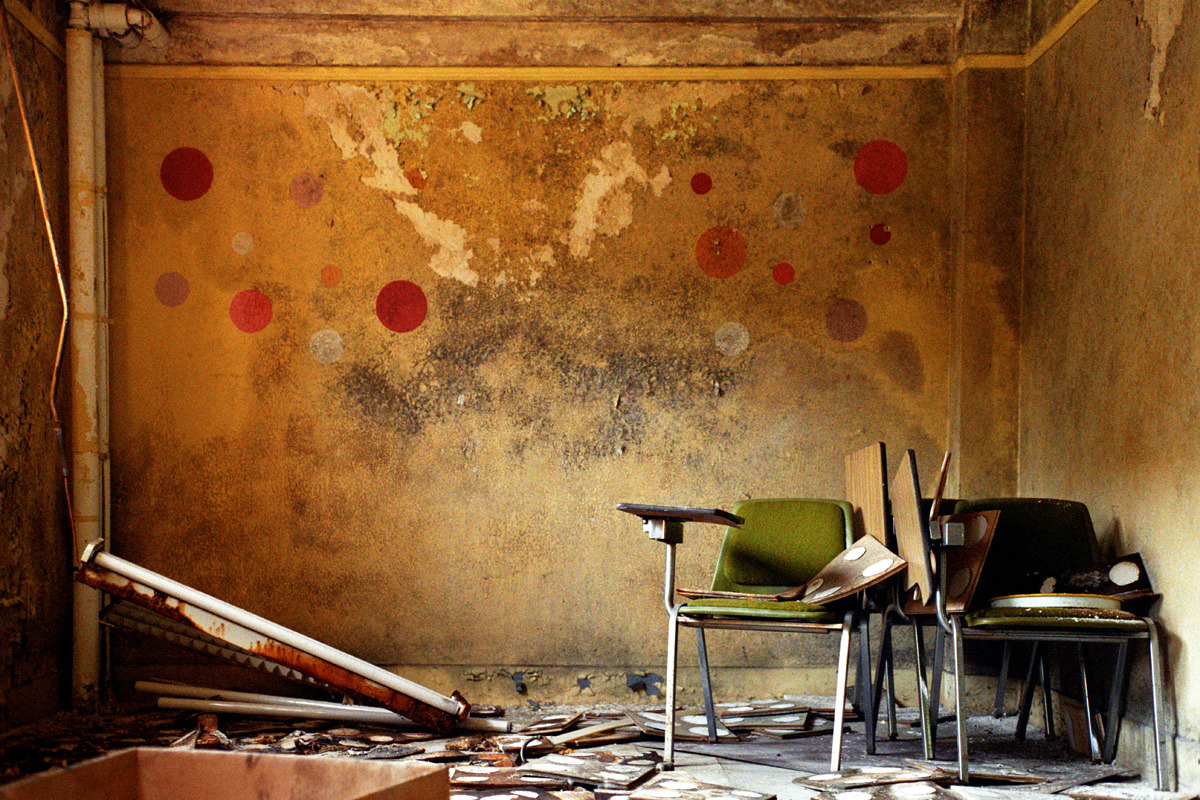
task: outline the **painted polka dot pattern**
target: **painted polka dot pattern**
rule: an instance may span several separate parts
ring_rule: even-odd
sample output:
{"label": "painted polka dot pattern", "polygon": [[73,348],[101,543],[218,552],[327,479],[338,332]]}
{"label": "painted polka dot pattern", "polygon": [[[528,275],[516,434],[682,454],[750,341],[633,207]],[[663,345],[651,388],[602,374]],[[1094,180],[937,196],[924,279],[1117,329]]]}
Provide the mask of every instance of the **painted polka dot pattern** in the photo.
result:
{"label": "painted polka dot pattern", "polygon": [[177,307],[186,301],[190,291],[190,286],[187,278],[177,272],[164,272],[157,280],[155,286],[155,295],[159,302],[168,307]]}
{"label": "painted polka dot pattern", "polygon": [[385,328],[397,332],[409,332],[420,326],[425,319],[428,311],[427,299],[422,289],[414,283],[406,280],[398,280],[387,284],[379,292],[376,299],[376,315]]}
{"label": "painted polka dot pattern", "polygon": [[214,179],[214,171],[212,163],[202,151],[194,147],[181,147],[172,151],[163,159],[160,169],[160,180],[165,190],[173,197],[182,201],[192,201],[201,198],[209,191]]}
{"label": "painted polka dot pattern", "polygon": [[728,278],[738,273],[746,264],[748,248],[746,240],[738,231],[726,226],[718,226],[707,229],[700,237],[695,248],[695,256],[698,264],[705,273],[715,278]]}
{"label": "painted polka dot pattern", "polygon": [[261,331],[270,323],[273,317],[273,307],[269,298],[263,293],[256,289],[248,289],[237,293],[231,302],[229,311],[230,319],[239,330],[249,333]]}
{"label": "painted polka dot pattern", "polygon": [[907,158],[903,150],[893,142],[881,139],[870,142],[862,147],[857,153],[854,164],[855,178],[861,187],[873,194],[887,194],[897,189],[906,177],[908,166]]}

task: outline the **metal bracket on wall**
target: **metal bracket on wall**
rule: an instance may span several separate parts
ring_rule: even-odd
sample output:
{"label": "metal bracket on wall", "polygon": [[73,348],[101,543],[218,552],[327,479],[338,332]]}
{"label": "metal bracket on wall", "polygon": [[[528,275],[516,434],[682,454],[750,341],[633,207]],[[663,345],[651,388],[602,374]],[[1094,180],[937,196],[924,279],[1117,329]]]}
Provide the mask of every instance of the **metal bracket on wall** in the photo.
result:
{"label": "metal bracket on wall", "polygon": [[[362,700],[373,701],[419,724],[443,733],[458,729],[470,713],[470,705],[457,691],[450,698],[353,656],[128,561],[102,551],[99,541],[88,544],[75,577],[78,581],[136,605],[192,631],[195,642],[217,639],[211,652],[241,663],[247,657],[262,659],[263,664],[251,664],[273,671],[278,668],[330,686]],[[160,630],[169,631],[175,626],[159,625]],[[118,612],[118,619],[130,617],[126,612]]]}

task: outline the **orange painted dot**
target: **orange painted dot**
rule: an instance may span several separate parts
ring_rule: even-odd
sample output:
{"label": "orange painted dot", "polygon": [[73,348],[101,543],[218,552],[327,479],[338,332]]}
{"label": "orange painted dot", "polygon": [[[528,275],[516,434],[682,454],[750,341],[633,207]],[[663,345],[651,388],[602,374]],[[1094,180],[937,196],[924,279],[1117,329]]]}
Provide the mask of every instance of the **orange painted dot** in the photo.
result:
{"label": "orange painted dot", "polygon": [[320,277],[322,282],[325,286],[332,287],[338,285],[342,279],[342,272],[338,266],[334,265],[327,265],[321,271]]}
{"label": "orange painted dot", "polygon": [[712,277],[727,278],[739,272],[745,265],[747,258],[747,242],[741,234],[732,228],[725,226],[716,226],[705,231],[700,237],[696,245],[695,252],[697,263],[704,272]]}

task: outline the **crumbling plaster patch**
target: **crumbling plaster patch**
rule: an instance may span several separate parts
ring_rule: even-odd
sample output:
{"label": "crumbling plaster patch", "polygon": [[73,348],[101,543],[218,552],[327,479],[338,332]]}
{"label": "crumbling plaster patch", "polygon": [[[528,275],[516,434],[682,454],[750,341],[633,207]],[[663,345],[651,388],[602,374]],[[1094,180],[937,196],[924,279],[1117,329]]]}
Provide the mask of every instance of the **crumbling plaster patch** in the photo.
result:
{"label": "crumbling plaster patch", "polygon": [[1150,30],[1151,42],[1153,50],[1149,76],[1150,86],[1144,112],[1146,120],[1156,120],[1161,124],[1165,122],[1162,107],[1161,80],[1166,68],[1170,44],[1181,22],[1188,0],[1144,0],[1144,5],[1142,19]]}
{"label": "crumbling plaster patch", "polygon": [[383,93],[355,84],[336,83],[325,85],[299,87],[294,90],[303,99],[306,114],[325,123],[334,142],[347,160],[364,157],[375,169],[359,177],[363,184],[388,194],[399,214],[410,221],[418,235],[434,250],[428,266],[437,275],[455,280],[472,287],[478,284],[479,274],[469,266],[475,252],[468,246],[466,229],[454,221],[438,217],[407,198],[418,193],[407,178],[396,147],[387,137],[387,98]]}
{"label": "crumbling plaster patch", "polygon": [[637,163],[631,142],[616,142],[603,147],[599,158],[593,160],[590,174],[585,177],[573,215],[569,243],[570,252],[573,257],[586,257],[598,232],[614,237],[633,222],[633,202],[631,193],[625,187],[630,180],[642,185],[651,185],[657,197],[670,179],[665,167],[652,182],[644,168]]}

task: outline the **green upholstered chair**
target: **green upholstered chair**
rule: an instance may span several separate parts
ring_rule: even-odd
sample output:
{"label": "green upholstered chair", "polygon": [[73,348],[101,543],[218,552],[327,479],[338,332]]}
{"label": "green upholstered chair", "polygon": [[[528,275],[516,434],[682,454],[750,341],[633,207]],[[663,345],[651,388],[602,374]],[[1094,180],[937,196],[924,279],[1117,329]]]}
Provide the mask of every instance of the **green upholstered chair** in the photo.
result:
{"label": "green upholstered chair", "polygon": [[[710,739],[716,736],[705,636],[706,629],[771,631],[828,635],[840,631],[840,640],[831,769],[839,769],[849,665],[850,637],[858,620],[855,602],[826,606],[776,599],[779,594],[804,584],[853,542],[852,507],[845,501],[818,499],[766,499],[743,501],[734,506],[733,513],[744,520],[740,527],[727,527],[709,590],[678,590],[689,600],[674,602],[673,576],[668,575],[667,607],[670,614],[666,687],[666,737],[663,759],[670,764],[673,760],[678,628],[694,628],[696,635]],[[866,652],[860,647],[858,688],[870,681],[863,677],[869,666]]]}
{"label": "green upholstered chair", "polygon": [[[979,577],[972,607],[965,615],[946,613],[945,555],[950,545],[922,517],[895,518],[896,529],[917,527],[936,555],[929,577],[934,587],[938,630],[934,661],[934,679],[940,678],[945,643],[951,647],[954,682],[959,778],[965,783],[969,779],[966,716],[963,705],[963,640],[1024,641],[1040,647],[1052,642],[1077,646],[1086,702],[1086,674],[1082,646],[1103,644],[1116,646],[1113,679],[1108,698],[1106,736],[1102,754],[1091,728],[1090,700],[1085,705],[1094,757],[1113,760],[1124,694],[1129,643],[1143,640],[1148,647],[1157,786],[1164,789],[1166,782],[1161,750],[1161,662],[1156,624],[1150,619],[1124,611],[1097,611],[1074,608],[992,608],[989,604],[995,597],[1038,593],[1044,579],[1073,569],[1096,565],[1100,552],[1085,504],[1027,497],[960,502],[957,513],[999,510],[1000,514],[990,548]],[[1043,663],[1042,684],[1046,691],[1044,664],[1035,649],[1022,698],[1018,730],[1023,730],[1032,700],[1035,664]],[[936,739],[937,699],[936,682],[931,688],[932,742]],[[911,490],[919,498],[914,455],[909,451],[914,479]]]}

